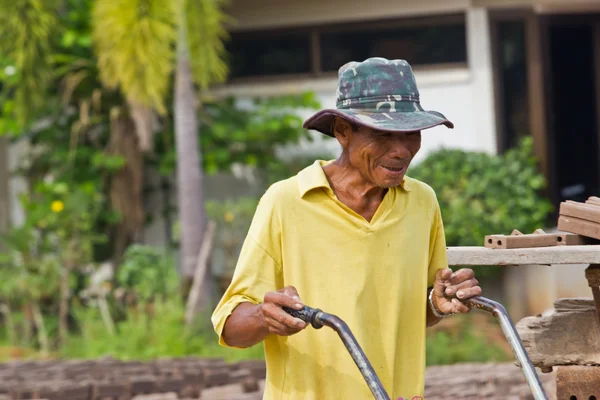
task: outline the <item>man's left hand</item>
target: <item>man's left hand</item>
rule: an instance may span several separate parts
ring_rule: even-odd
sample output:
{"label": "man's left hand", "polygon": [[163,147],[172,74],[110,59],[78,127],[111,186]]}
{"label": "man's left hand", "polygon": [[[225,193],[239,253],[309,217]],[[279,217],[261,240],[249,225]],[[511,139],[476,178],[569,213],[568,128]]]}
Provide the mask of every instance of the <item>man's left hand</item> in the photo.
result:
{"label": "man's left hand", "polygon": [[468,299],[472,297],[481,295],[482,291],[472,269],[464,268],[453,272],[450,268],[446,268],[438,271],[434,285],[432,299],[434,305],[440,313],[444,314],[457,313],[468,313],[471,309],[463,303]]}

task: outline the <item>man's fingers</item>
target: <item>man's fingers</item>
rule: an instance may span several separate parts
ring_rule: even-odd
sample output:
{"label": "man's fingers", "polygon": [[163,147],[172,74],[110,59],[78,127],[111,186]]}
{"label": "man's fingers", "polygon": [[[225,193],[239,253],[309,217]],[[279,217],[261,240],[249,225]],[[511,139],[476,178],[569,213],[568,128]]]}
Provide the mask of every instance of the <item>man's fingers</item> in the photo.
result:
{"label": "man's fingers", "polygon": [[448,280],[452,274],[452,270],[449,268],[445,268],[437,272],[436,277],[436,281],[434,285],[434,292],[437,296],[441,297],[444,296],[444,289],[447,285]]}
{"label": "man's fingers", "polygon": [[295,299],[283,293],[278,291],[279,292],[270,292],[266,294],[264,299],[264,303],[271,303],[283,307],[283,306],[298,310],[302,309],[303,305],[299,298]]}
{"label": "man's fingers", "polygon": [[299,319],[294,317],[286,312],[277,305],[273,304],[265,304],[263,307],[263,314],[266,318],[277,322],[287,327],[297,329],[302,329],[306,326],[305,322]]}
{"label": "man's fingers", "polygon": [[472,297],[481,295],[482,291],[481,287],[477,286],[473,286],[465,289],[461,289],[457,291],[457,296],[461,301],[464,300],[468,299]]}
{"label": "man's fingers", "polygon": [[448,285],[456,285],[468,280],[474,278],[474,273],[472,269],[466,268],[462,268],[452,273],[448,280]]}
{"label": "man's fingers", "polygon": [[288,286],[284,288],[283,289],[283,294],[295,299],[296,300],[301,303],[300,297],[298,293],[296,288],[293,286]]}
{"label": "man's fingers", "polygon": [[457,299],[453,297],[452,301],[452,305],[456,313],[468,313],[470,310],[471,309]]}
{"label": "man's fingers", "polygon": [[267,317],[264,322],[266,322],[270,332],[278,335],[287,336],[297,333],[303,329],[307,325],[303,321],[295,319],[299,325],[289,326],[287,324],[279,322],[278,320]]}
{"label": "man's fingers", "polygon": [[445,291],[444,292],[446,296],[454,296],[458,292],[462,290],[477,286],[479,285],[479,282],[474,278],[468,280],[455,285],[450,286],[446,287]]}

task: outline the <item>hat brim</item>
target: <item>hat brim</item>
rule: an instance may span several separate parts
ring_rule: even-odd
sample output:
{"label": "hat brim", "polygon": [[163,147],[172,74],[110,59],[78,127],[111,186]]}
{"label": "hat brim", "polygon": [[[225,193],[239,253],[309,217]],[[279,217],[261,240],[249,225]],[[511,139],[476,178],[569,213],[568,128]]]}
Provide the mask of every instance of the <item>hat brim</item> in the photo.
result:
{"label": "hat brim", "polygon": [[441,113],[434,111],[386,112],[366,110],[362,109],[326,109],[318,112],[304,122],[303,127],[307,129],[311,129],[316,130],[333,137],[333,123],[336,117],[340,117],[353,123],[377,130],[395,132],[408,132],[419,131],[441,125],[444,125],[450,129],[454,128],[454,124],[450,121]]}

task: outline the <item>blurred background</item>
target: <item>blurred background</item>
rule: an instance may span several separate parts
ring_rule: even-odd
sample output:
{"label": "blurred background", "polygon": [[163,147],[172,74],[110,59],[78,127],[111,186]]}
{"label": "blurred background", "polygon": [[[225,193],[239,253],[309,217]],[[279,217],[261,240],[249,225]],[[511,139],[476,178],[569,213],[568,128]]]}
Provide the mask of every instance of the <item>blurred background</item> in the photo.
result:
{"label": "blurred background", "polygon": [[[271,183],[292,176],[317,159],[334,159],[340,151],[336,141],[302,129],[302,120],[320,108],[334,107],[338,67],[373,56],[406,59],[414,68],[424,108],[439,110],[455,123],[456,129],[434,128],[423,133],[423,147],[408,174],[433,186],[439,197],[449,246],[483,245],[484,235],[554,229],[558,204],[565,199],[581,201],[599,192],[600,63],[600,2],[591,0],[335,0],[323,1],[305,0],[0,0],[0,343],[0,360],[55,358],[94,358],[108,355],[124,359],[149,360],[157,357],[216,356],[231,360],[263,357],[261,344],[245,351],[219,348],[208,317],[229,281],[258,200]],[[477,267],[486,295],[506,304],[514,320],[546,311],[557,297],[589,296],[584,274],[562,268]],[[427,348],[428,365],[473,361],[505,361],[512,357],[497,324],[481,314],[451,318],[430,330]]]}

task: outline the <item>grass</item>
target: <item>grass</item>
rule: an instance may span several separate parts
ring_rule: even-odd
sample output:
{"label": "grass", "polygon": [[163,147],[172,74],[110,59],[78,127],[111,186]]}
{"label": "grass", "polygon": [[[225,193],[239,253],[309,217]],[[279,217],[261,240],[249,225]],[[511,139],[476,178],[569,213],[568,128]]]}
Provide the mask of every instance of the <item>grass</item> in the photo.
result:
{"label": "grass", "polygon": [[[262,343],[247,349],[233,349],[220,346],[217,342],[217,336],[211,327],[199,326],[189,330],[184,326],[183,307],[175,302],[156,303],[151,315],[131,309],[120,322],[115,322],[115,334],[109,334],[97,309],[92,308],[76,307],[77,331],[71,334],[67,342],[59,351],[43,356],[32,347],[12,345],[0,338],[0,362],[18,359],[64,358],[69,359],[92,359],[108,356],[124,360],[148,360],[167,357],[185,357],[190,356],[222,358],[230,362],[249,359],[264,359],[264,352]],[[452,364],[462,362],[501,362],[513,358],[510,349],[497,322],[492,317],[478,313],[450,317],[429,330],[426,345],[427,365]],[[207,321],[208,317],[202,319]]]}

